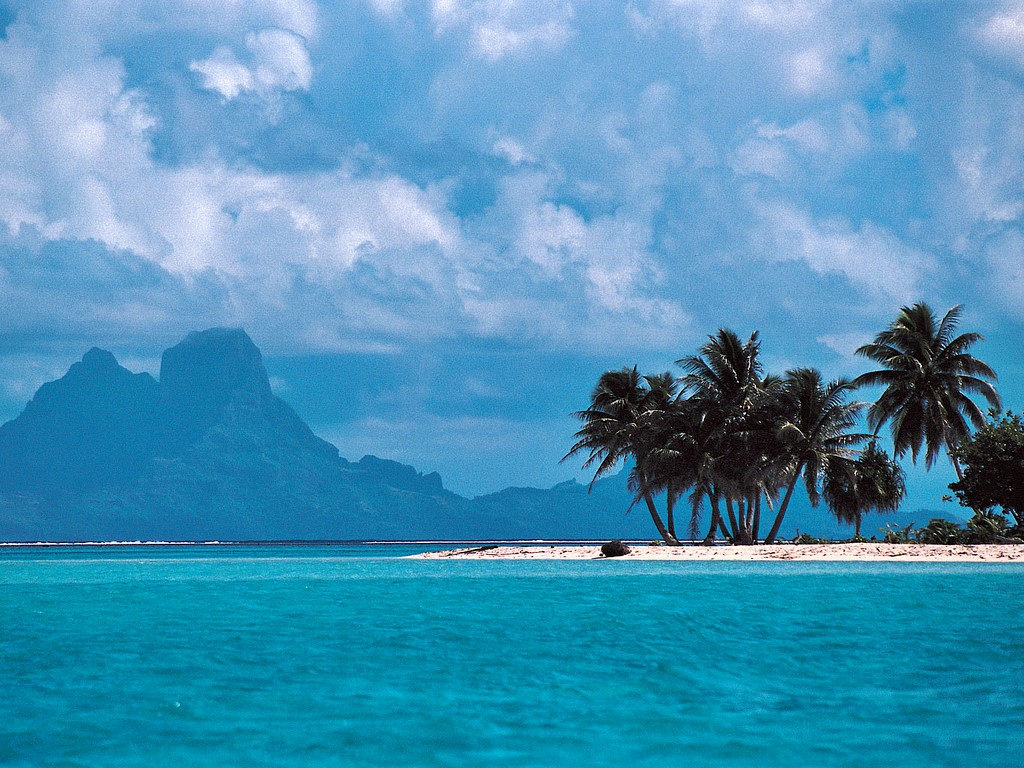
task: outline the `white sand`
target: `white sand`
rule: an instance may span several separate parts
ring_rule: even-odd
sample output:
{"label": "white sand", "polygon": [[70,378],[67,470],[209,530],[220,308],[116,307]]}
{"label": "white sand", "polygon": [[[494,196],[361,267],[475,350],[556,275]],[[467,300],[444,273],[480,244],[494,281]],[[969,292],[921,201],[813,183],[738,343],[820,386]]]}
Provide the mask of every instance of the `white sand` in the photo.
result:
{"label": "white sand", "polygon": [[[817,544],[800,545],[786,544],[747,546],[666,546],[630,545],[631,551],[623,560],[705,560],[758,561],[781,560],[844,561],[981,562],[1024,562],[1024,545],[952,545],[870,543]],[[604,559],[597,545],[503,546],[495,548],[468,548],[419,554],[410,557],[425,559],[566,559]]]}

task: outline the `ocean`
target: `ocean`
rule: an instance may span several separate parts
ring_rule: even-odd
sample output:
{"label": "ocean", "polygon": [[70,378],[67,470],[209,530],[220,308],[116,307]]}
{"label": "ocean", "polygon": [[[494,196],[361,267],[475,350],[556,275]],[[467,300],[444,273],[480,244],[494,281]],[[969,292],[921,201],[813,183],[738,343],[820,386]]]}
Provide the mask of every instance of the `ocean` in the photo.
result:
{"label": "ocean", "polygon": [[396,557],[425,547],[315,546],[0,548],[0,766],[521,766],[1001,766],[1024,766],[1024,565],[877,563],[406,560]]}

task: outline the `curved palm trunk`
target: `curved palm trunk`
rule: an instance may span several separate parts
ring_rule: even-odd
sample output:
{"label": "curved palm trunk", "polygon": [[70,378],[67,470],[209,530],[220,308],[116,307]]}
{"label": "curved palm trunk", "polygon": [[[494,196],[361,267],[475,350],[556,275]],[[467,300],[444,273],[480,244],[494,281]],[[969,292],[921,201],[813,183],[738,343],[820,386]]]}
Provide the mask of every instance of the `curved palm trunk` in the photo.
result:
{"label": "curved palm trunk", "polygon": [[961,482],[964,480],[964,476],[962,468],[959,461],[955,455],[949,453],[949,456],[952,462],[959,482]]}
{"label": "curved palm trunk", "polygon": [[749,499],[739,499],[737,502],[736,517],[739,524],[738,528],[734,528],[736,535],[734,541],[735,544],[744,546],[752,544],[750,529],[751,523],[751,512]]}
{"label": "curved palm trunk", "polygon": [[797,467],[781,504],[772,527],[764,541],[765,544],[773,544],[780,528],[791,498],[803,467],[803,461]]}
{"label": "curved palm trunk", "polygon": [[713,494],[709,489],[708,496],[708,500],[711,504],[711,526],[708,530],[708,536],[700,543],[706,547],[712,547],[715,543],[715,532],[721,524],[724,528],[722,521],[722,512],[718,507],[718,494]]}
{"label": "curved palm trunk", "polygon": [[732,537],[733,543],[741,543],[739,540],[741,533],[741,529],[737,522],[732,499],[726,494],[726,508],[731,529],[733,533]]}
{"label": "curved palm trunk", "polygon": [[755,498],[754,507],[754,512],[751,530],[752,543],[757,545],[759,533],[761,512],[761,496],[759,492]]}
{"label": "curved palm trunk", "polygon": [[667,510],[666,515],[667,529],[669,534],[674,540],[679,541],[675,530],[674,511],[674,496],[673,489],[670,485],[666,493],[666,500]]}
{"label": "curved palm trunk", "polygon": [[670,545],[678,545],[679,543],[677,539],[668,532],[657,511],[652,498],[649,493],[644,492],[643,497],[655,525],[659,533],[665,542]]}

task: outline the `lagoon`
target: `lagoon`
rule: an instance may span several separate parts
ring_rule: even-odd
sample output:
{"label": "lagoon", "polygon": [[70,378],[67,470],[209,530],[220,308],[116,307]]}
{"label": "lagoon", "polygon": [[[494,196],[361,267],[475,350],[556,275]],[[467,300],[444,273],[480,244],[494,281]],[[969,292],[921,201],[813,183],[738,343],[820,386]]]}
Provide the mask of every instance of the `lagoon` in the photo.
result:
{"label": "lagoon", "polygon": [[820,766],[1007,766],[1018,760],[1024,707],[1024,565],[892,563],[406,560],[398,556],[424,547],[333,546],[20,548],[0,551],[0,673],[5,683],[0,705],[0,764],[7,766],[566,766],[587,765]]}

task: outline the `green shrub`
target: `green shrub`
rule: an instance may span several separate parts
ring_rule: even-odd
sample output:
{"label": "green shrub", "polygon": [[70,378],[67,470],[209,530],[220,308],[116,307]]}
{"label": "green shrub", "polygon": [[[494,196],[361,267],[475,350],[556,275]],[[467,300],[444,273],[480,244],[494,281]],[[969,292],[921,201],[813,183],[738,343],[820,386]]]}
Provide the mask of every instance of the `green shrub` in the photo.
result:
{"label": "green shrub", "polygon": [[886,543],[908,543],[915,540],[911,532],[915,523],[910,523],[909,525],[902,528],[897,527],[890,523],[886,523],[885,528],[880,530],[884,533],[883,540]]}
{"label": "green shrub", "polygon": [[793,543],[798,544],[823,544],[828,543],[828,539],[814,537],[807,533],[801,533],[793,539]]}
{"label": "green shrub", "polygon": [[929,544],[940,544],[945,545],[958,543],[963,532],[958,524],[944,519],[932,519],[926,526],[919,531],[918,536],[918,542]]}
{"label": "green shrub", "polygon": [[989,511],[980,511],[975,513],[967,523],[963,532],[962,541],[969,544],[990,544],[1009,541],[1008,532],[1009,525],[1007,519],[1002,515]]}

